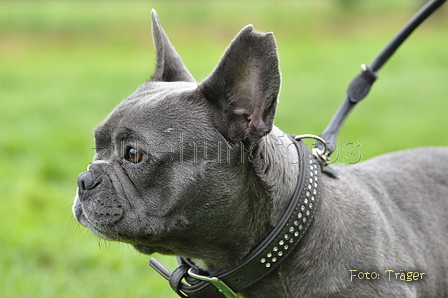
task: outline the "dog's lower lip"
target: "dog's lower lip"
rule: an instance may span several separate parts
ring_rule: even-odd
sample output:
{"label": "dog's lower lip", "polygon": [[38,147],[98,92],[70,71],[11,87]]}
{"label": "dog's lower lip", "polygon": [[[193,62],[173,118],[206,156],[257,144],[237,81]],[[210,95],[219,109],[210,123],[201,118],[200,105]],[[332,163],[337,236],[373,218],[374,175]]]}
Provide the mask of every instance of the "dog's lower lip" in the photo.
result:
{"label": "dog's lower lip", "polygon": [[102,230],[95,228],[94,229],[97,235],[101,236],[103,238],[114,241],[119,241],[128,243],[133,244],[142,244],[148,242],[148,240],[152,238],[152,236],[150,235],[138,235],[128,234],[123,232],[111,231]]}
{"label": "dog's lower lip", "polygon": [[104,237],[109,238],[113,240],[115,240],[117,238],[121,238],[121,237],[120,233],[116,232],[106,231],[96,229],[96,231],[104,236]]}
{"label": "dog's lower lip", "polygon": [[119,231],[115,231],[109,230],[96,226],[89,221],[82,210],[80,210],[77,215],[77,219],[81,224],[87,228],[94,234],[101,238],[108,240],[126,242],[132,244],[140,243],[144,243],[153,238],[153,235],[148,234],[142,235],[129,234],[124,232]]}

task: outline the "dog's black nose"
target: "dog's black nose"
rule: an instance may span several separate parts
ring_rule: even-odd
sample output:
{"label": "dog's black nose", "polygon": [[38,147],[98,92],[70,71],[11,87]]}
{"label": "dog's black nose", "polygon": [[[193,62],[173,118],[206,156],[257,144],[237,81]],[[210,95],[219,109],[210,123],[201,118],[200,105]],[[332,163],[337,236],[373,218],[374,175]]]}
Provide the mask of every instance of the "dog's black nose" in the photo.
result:
{"label": "dog's black nose", "polygon": [[100,175],[94,171],[87,171],[80,174],[79,173],[78,180],[78,186],[80,191],[90,190],[94,188],[99,184],[100,184],[102,179],[102,175]]}

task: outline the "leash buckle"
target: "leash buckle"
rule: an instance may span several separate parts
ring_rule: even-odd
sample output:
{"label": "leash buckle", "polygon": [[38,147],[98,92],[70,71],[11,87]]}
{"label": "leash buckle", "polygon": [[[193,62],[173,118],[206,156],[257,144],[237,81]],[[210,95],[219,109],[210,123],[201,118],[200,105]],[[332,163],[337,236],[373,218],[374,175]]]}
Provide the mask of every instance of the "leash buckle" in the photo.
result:
{"label": "leash buckle", "polygon": [[197,268],[191,267],[188,271],[188,275],[193,278],[200,280],[207,281],[209,282],[218,289],[218,291],[222,294],[227,298],[238,298],[238,295],[225,283],[221,280],[216,277],[211,277],[200,275],[198,273]]}

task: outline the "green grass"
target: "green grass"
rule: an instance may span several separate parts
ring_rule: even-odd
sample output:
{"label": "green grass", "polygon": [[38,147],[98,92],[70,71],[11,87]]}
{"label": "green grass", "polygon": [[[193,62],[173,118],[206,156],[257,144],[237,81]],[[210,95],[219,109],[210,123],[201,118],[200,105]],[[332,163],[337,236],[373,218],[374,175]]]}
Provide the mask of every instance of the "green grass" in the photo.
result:
{"label": "green grass", "polygon": [[[93,157],[92,130],[115,106],[151,75],[155,62],[150,33],[150,8],[156,8],[166,31],[192,73],[199,80],[205,78],[213,69],[229,42],[242,27],[251,22],[259,31],[274,31],[278,42],[283,81],[276,125],[290,133],[321,133],[344,97],[348,82],[359,72],[361,63],[370,63],[376,54],[416,10],[417,3],[409,1],[361,1],[349,10],[340,8],[335,0],[303,1],[161,1],[4,1],[0,2],[0,229],[0,297],[174,297],[167,284],[146,265],[148,257],[139,254],[127,245],[100,241],[75,222],[71,214],[71,206],[76,187],[76,178]],[[339,139],[342,161],[347,143],[360,144],[357,149],[364,159],[383,153],[413,147],[433,145],[448,145],[447,133],[448,91],[448,24],[445,9],[421,27],[384,68],[369,97],[356,108],[344,127]],[[173,258],[161,257],[173,266]]]}

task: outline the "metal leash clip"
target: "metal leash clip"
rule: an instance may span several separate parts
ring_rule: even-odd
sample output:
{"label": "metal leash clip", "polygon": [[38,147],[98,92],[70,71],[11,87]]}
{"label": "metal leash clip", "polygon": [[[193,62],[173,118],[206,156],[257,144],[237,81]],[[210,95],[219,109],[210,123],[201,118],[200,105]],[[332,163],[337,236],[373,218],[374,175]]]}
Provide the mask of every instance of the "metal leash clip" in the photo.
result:
{"label": "metal leash clip", "polygon": [[302,139],[313,139],[317,141],[321,144],[323,149],[319,148],[320,147],[316,143],[315,148],[312,149],[312,154],[316,157],[320,164],[323,170],[323,167],[327,166],[329,158],[328,153],[328,149],[327,144],[324,139],[318,136],[310,134],[301,134],[303,135],[298,135],[293,138],[298,141]]}
{"label": "metal leash clip", "polygon": [[319,144],[316,143],[314,148],[312,149],[312,153],[319,163],[321,168],[321,171],[328,174],[333,177],[337,177],[337,172],[330,167],[328,166],[329,158],[329,154],[332,154],[331,153],[328,148],[326,141],[322,138],[318,136],[311,134],[304,134],[300,135],[294,136],[294,139],[298,141],[302,139],[311,139],[315,140],[319,142]]}
{"label": "metal leash clip", "polygon": [[225,296],[227,298],[238,298],[238,295],[225,283],[221,280],[216,277],[211,277],[200,275],[198,273],[197,268],[193,267],[188,270],[188,272],[189,276],[196,279],[210,282],[212,284],[217,288],[219,292]]}

